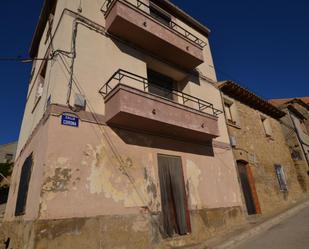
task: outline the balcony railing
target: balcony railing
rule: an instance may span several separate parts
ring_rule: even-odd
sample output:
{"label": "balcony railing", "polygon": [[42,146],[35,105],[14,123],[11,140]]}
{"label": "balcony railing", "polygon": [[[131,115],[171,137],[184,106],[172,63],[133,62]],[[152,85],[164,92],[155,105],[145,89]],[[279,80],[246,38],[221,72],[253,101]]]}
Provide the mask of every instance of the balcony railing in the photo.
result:
{"label": "balcony railing", "polygon": [[[162,22],[161,23],[170,28],[183,37],[189,40],[195,44],[202,49],[203,48],[208,44],[190,32],[173,21],[172,20],[167,23],[166,24]],[[135,4],[132,3],[125,0],[121,0],[128,4],[132,5],[140,10],[151,18],[153,18],[150,14],[150,6],[139,0],[134,0]],[[105,13],[107,13],[115,1],[116,2],[120,0],[106,0],[103,5],[101,10]]]}
{"label": "balcony railing", "polygon": [[[134,88],[138,89],[143,91],[160,97],[166,100],[186,106],[189,108],[194,109],[201,112],[213,115],[217,117],[218,115],[223,113],[221,110],[214,108],[213,104],[206,101],[190,95],[182,92],[176,89],[170,89],[164,88],[152,81],[151,84],[148,79],[140,76],[121,69],[117,70],[112,76],[103,86],[98,92],[103,95],[101,96],[105,97],[114,89],[119,85],[130,85],[134,84]],[[149,85],[156,88],[166,92],[168,97],[162,97],[161,95],[157,95],[153,93],[149,92]],[[135,87],[137,83],[141,84],[141,87]]]}

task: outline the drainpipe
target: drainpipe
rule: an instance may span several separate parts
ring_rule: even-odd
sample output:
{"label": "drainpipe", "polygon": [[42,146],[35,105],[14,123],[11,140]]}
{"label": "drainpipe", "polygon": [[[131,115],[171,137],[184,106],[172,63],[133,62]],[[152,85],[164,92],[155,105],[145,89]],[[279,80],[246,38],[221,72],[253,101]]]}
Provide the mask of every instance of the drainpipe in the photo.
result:
{"label": "drainpipe", "polygon": [[[305,159],[305,160],[307,163],[307,167],[309,168],[309,160],[308,160],[306,152],[303,146],[304,144],[308,145],[302,141],[304,140],[302,140],[298,130],[296,126],[295,122],[291,114],[290,110],[288,110],[289,116],[292,121],[297,137],[301,146],[301,148],[303,152]],[[309,176],[309,170],[307,172]]]}

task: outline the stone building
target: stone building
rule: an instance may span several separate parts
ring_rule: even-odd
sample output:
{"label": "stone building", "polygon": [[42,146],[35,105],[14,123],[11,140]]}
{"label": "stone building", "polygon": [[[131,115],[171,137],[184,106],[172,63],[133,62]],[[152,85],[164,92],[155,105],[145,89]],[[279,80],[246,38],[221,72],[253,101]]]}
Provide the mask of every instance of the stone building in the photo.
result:
{"label": "stone building", "polygon": [[5,207],[5,205],[7,201],[9,191],[11,175],[14,160],[17,147],[17,142],[13,142],[6,144],[0,145],[0,219],[2,219],[4,215]]}
{"label": "stone building", "polygon": [[308,176],[309,168],[309,104],[306,103],[307,98],[297,98],[293,99],[276,99],[270,100],[271,103],[287,114],[281,119],[282,126],[294,163],[297,171],[298,179],[301,184],[303,191],[308,191],[309,187],[309,180]]}
{"label": "stone building", "polygon": [[249,215],[264,214],[272,214],[278,212],[299,200],[305,197],[300,184],[297,180],[297,173],[279,120],[284,117],[285,113],[253,93],[234,82],[230,81],[226,81],[218,84],[221,91],[231,143],[237,165],[239,181],[241,185],[243,194],[243,201]]}
{"label": "stone building", "polygon": [[17,148],[17,142],[13,142],[11,143],[0,145],[0,163],[9,163],[14,161],[15,156]]}
{"label": "stone building", "polygon": [[167,0],[120,0],[106,1],[46,0],[31,44],[30,55],[34,61],[19,142],[11,189],[5,215],[5,236],[10,239],[10,247],[17,248],[21,245],[31,248],[99,248],[168,248],[198,243],[216,235],[227,232],[243,222],[241,195],[224,115],[220,92],[215,85],[216,77],[208,39],[210,32],[207,27],[201,24]]}

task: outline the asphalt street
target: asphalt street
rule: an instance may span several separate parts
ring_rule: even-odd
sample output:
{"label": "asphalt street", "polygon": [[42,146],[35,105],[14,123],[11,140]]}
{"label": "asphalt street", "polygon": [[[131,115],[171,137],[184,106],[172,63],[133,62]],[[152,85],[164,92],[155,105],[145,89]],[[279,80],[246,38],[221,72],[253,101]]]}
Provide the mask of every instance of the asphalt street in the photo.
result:
{"label": "asphalt street", "polygon": [[235,249],[309,249],[309,208],[306,208],[296,215],[280,223],[266,231],[254,238],[248,241],[243,243],[239,246],[232,248]]}

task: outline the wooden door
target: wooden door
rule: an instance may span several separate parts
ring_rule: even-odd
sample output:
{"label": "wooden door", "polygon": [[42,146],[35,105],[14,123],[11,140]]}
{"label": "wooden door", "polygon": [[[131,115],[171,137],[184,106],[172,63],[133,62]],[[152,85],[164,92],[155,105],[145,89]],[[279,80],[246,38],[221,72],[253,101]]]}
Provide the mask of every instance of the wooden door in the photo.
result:
{"label": "wooden door", "polygon": [[191,232],[190,223],[190,219],[188,209],[187,199],[185,189],[184,179],[182,166],[180,157],[169,156],[165,155],[158,155],[158,163],[160,183],[161,192],[161,196],[163,219],[163,224],[164,230],[167,235],[171,237],[175,234],[181,235],[185,235]]}
{"label": "wooden door", "polygon": [[248,165],[244,162],[238,161],[237,163],[239,176],[246,205],[248,214],[251,215],[255,214],[260,213],[260,209],[258,204],[256,203],[258,202],[254,184],[253,177],[250,170],[250,172],[249,173]]}

